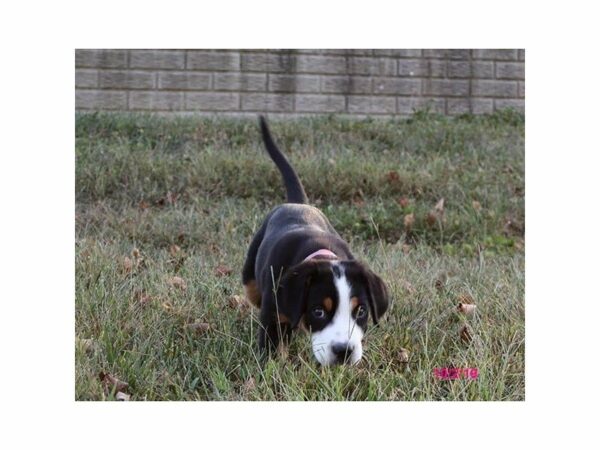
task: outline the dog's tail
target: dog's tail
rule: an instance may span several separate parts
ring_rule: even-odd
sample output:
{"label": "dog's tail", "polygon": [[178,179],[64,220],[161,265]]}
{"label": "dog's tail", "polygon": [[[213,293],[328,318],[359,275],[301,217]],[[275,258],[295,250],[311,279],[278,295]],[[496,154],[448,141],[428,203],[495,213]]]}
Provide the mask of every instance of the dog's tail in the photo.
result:
{"label": "dog's tail", "polygon": [[289,162],[276,145],[273,140],[264,117],[260,115],[260,126],[264,143],[269,154],[279,170],[283,179],[287,194],[287,201],[290,203],[297,203],[304,204],[309,202],[305,192],[302,184],[297,174]]}

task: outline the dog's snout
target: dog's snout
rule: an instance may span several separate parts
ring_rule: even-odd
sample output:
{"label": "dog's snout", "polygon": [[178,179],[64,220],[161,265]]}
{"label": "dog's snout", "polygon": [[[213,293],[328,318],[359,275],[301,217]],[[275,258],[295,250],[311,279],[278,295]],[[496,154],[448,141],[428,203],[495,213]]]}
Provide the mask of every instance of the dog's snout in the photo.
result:
{"label": "dog's snout", "polygon": [[354,347],[348,343],[336,343],[332,345],[332,351],[336,358],[337,362],[341,363],[347,361],[349,361],[354,350]]}

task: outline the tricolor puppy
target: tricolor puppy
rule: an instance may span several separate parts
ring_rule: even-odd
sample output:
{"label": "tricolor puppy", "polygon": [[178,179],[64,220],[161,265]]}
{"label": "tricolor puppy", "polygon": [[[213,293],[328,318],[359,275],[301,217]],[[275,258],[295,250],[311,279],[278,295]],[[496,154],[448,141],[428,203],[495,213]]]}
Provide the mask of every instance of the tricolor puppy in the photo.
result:
{"label": "tricolor puppy", "polygon": [[274,208],[268,215],[251,242],[243,269],[242,277],[248,300],[260,309],[259,349],[268,352],[289,339],[292,330],[299,326],[308,330],[311,335],[313,353],[320,364],[357,363],[362,357],[362,342],[370,315],[375,324],[388,308],[387,290],[381,278],[355,259],[347,245],[320,210],[307,204],[308,200],[297,174],[273,141],[265,120],[261,116],[260,125],[266,149],[282,175],[287,193],[287,202]]}

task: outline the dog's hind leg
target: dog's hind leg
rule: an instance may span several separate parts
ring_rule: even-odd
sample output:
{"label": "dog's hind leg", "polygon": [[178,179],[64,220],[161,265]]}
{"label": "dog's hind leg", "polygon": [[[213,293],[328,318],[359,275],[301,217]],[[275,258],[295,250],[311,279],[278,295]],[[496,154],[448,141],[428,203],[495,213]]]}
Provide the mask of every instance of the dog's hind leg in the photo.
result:
{"label": "dog's hind leg", "polygon": [[242,275],[242,280],[244,287],[247,300],[257,308],[261,308],[261,296],[260,291],[256,282],[255,264],[257,253],[264,236],[266,227],[266,221],[265,221],[254,237],[250,245],[243,268]]}

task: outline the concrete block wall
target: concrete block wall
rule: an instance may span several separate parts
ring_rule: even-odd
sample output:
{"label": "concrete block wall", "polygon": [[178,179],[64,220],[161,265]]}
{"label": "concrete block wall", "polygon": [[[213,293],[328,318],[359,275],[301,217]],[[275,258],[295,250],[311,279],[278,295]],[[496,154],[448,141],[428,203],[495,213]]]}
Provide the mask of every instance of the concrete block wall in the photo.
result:
{"label": "concrete block wall", "polygon": [[260,112],[283,116],[337,113],[354,116],[406,116],[417,110],[427,107],[434,111],[450,115],[472,112],[476,114],[487,113],[508,107],[523,111],[525,100],[525,52],[521,49],[438,49],[316,50],[136,50],[80,49],[75,51],[76,111],[126,111],[183,114],[255,115]]}

